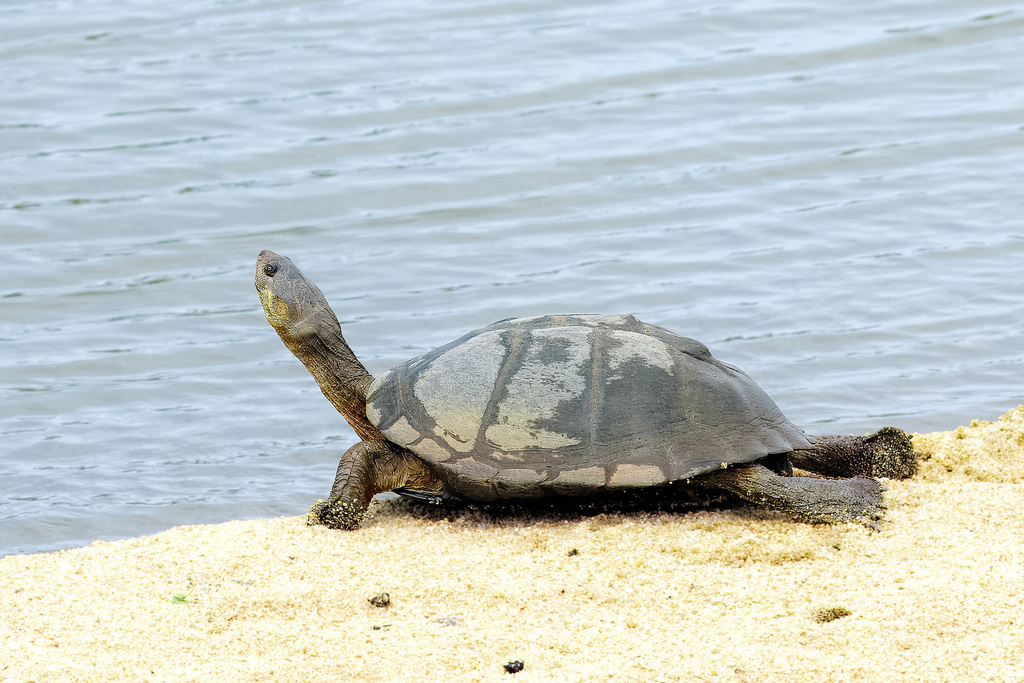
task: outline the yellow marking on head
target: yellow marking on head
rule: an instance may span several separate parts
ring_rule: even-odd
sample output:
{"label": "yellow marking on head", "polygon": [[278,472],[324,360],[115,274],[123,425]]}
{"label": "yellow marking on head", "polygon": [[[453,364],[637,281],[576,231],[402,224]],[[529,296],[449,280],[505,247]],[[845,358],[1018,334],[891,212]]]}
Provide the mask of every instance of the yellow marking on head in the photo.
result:
{"label": "yellow marking on head", "polygon": [[280,324],[289,322],[290,314],[289,306],[285,301],[278,297],[267,287],[262,287],[259,292],[260,299],[267,318],[270,323],[276,327]]}

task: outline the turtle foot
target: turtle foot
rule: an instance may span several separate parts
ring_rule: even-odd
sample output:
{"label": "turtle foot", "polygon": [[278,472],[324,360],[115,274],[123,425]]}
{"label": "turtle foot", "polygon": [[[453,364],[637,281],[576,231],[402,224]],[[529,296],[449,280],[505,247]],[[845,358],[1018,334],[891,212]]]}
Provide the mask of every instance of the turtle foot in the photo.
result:
{"label": "turtle foot", "polygon": [[913,476],[917,468],[917,462],[910,436],[898,428],[885,427],[868,436],[827,436],[809,437],[813,448],[793,451],[789,456],[793,466],[829,477],[847,478],[857,476],[903,479]]}
{"label": "turtle foot", "polygon": [[879,521],[883,519],[886,508],[882,494],[885,488],[873,478],[858,476],[846,480],[828,480],[825,486],[821,486],[821,480],[812,480],[805,485],[794,489],[790,502],[797,517],[804,521],[815,523],[855,522],[880,531]]}
{"label": "turtle foot", "polygon": [[884,427],[873,434],[864,438],[864,446],[866,458],[870,463],[870,472],[863,473],[876,477],[881,477],[893,479],[903,479],[912,477],[917,472],[917,461],[909,435],[902,430],[892,427]]}
{"label": "turtle foot", "polygon": [[306,522],[308,526],[322,525],[330,528],[346,530],[354,530],[359,526],[365,512],[358,504],[348,501],[338,501],[332,502],[319,500],[311,508],[306,517]]}
{"label": "turtle foot", "polygon": [[758,464],[744,464],[707,474],[692,480],[694,485],[725,489],[754,504],[788,513],[803,521],[814,523],[857,522],[871,526],[884,515],[885,507],[880,483],[872,478],[861,476],[843,479],[830,479],[781,476]]}

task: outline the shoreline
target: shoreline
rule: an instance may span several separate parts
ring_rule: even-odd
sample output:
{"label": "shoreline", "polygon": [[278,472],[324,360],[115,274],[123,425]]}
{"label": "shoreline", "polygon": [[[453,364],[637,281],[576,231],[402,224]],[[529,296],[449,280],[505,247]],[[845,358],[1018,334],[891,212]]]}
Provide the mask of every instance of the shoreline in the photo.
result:
{"label": "shoreline", "polygon": [[[305,526],[303,516],[178,527],[153,535],[40,554],[0,557],[0,635],[6,646],[0,656],[0,681],[168,680],[297,681],[334,677],[352,681],[409,680],[471,681],[798,680],[1024,680],[1024,549],[1024,409],[1021,405],[998,420],[913,437],[923,457],[917,477],[888,483],[886,521],[878,533],[856,524],[810,525],[756,509],[616,513],[564,519],[486,516],[467,511],[420,517],[404,502],[378,504],[355,533]],[[502,665],[521,660],[523,671],[509,675]],[[387,592],[388,607],[369,602]]]}

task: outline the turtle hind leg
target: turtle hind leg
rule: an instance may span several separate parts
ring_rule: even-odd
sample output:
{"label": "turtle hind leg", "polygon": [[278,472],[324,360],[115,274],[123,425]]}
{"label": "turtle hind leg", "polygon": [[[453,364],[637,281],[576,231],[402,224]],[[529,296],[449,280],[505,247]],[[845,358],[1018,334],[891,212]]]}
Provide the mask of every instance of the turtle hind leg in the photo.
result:
{"label": "turtle hind leg", "polygon": [[880,484],[873,479],[861,476],[845,479],[826,479],[782,476],[757,463],[733,466],[697,477],[690,481],[691,485],[726,490],[749,502],[771,509],[786,512],[804,521],[813,522],[835,522],[858,521],[869,524],[882,517],[885,508]]}
{"label": "turtle hind leg", "polygon": [[790,459],[795,467],[831,477],[844,477],[863,476],[902,479],[912,477],[917,471],[917,462],[910,437],[901,429],[886,427],[866,437],[850,436],[829,436],[809,437],[813,448],[793,451],[790,455]]}
{"label": "turtle hind leg", "polygon": [[351,530],[358,527],[374,495],[378,493],[405,487],[422,492],[436,492],[438,496],[443,495],[443,484],[427,464],[409,452],[388,441],[360,441],[347,450],[340,460],[330,496],[326,501],[321,500],[314,504],[307,515],[307,525],[323,525],[331,528]]}

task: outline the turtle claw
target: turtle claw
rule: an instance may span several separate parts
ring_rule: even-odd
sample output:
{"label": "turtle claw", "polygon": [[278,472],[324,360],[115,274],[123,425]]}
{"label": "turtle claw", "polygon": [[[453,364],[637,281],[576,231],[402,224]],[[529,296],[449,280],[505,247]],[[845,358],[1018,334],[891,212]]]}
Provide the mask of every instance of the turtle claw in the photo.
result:
{"label": "turtle claw", "polygon": [[892,427],[885,427],[864,438],[864,446],[871,463],[871,471],[867,473],[875,477],[881,477],[893,479],[904,479],[912,477],[917,471],[917,462],[912,442],[908,434],[902,430]]}
{"label": "turtle claw", "polygon": [[318,500],[310,509],[306,517],[307,526],[315,526],[320,525],[336,529],[353,530],[359,527],[365,511],[355,503],[348,501],[328,501]]}

